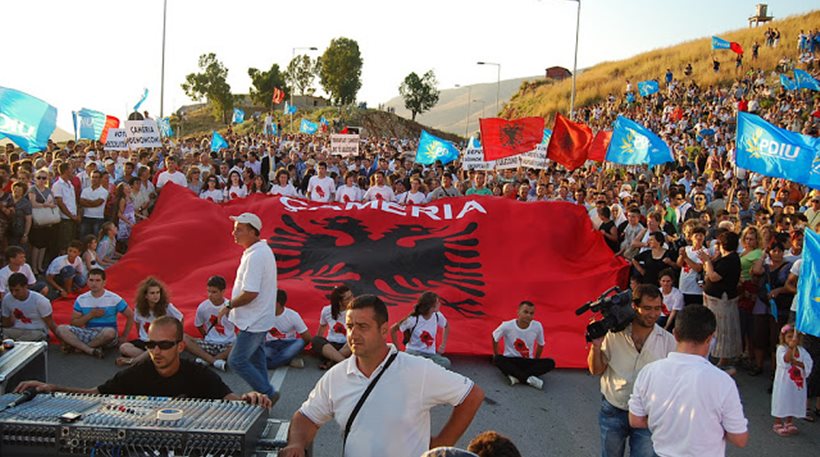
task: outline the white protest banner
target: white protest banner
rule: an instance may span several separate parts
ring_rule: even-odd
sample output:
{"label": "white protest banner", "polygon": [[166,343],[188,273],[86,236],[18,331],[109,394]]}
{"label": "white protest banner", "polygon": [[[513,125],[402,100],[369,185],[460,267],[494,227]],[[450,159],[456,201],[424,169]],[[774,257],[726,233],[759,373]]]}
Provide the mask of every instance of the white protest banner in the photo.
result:
{"label": "white protest banner", "polygon": [[130,149],[162,147],[159,130],[156,121],[148,119],[149,120],[130,120],[125,122],[125,126],[127,142]]}
{"label": "white protest banner", "polygon": [[330,151],[331,155],[338,155],[345,156],[358,155],[359,153],[360,135],[354,134],[330,134],[331,144]]}
{"label": "white protest banner", "polygon": [[521,154],[521,167],[529,169],[529,168],[536,169],[548,169],[547,148],[547,144],[539,144],[536,149],[525,153]]}
{"label": "white protest banner", "polygon": [[111,151],[117,151],[128,150],[127,138],[126,129],[122,128],[109,128],[104,149]]}
{"label": "white protest banner", "polygon": [[463,153],[461,162],[463,169],[470,170],[489,171],[494,169],[495,163],[494,161],[486,162],[484,160],[483,148],[468,148],[463,151]]}
{"label": "white protest banner", "polygon": [[495,161],[495,169],[498,170],[513,169],[517,169],[520,165],[520,154],[502,158]]}

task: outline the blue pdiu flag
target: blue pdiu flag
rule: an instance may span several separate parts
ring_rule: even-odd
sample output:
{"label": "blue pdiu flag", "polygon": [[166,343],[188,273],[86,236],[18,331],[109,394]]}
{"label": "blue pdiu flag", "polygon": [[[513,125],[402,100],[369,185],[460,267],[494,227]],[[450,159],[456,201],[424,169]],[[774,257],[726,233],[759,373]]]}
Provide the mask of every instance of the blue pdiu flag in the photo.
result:
{"label": "blue pdiu flag", "polygon": [[820,83],[807,72],[799,69],[795,69],[793,73],[794,73],[795,84],[798,89],[809,89],[815,91],[820,91]]}
{"label": "blue pdiu flag", "polygon": [[138,111],[140,107],[147,98],[149,92],[147,88],[145,88],[143,93],[139,101],[137,102],[133,108],[134,111]]}
{"label": "blue pdiu flag", "polygon": [[736,140],[737,166],[771,177],[783,178],[815,188],[820,188],[820,139],[779,128],[750,113],[738,112]]}
{"label": "blue pdiu flag", "polygon": [[318,129],[318,124],[314,122],[310,121],[306,119],[302,119],[300,125],[300,133],[312,134],[316,133]]}
{"label": "blue pdiu flag", "polygon": [[79,111],[72,114],[75,116],[75,139],[82,139],[99,140],[100,137],[104,129],[106,121],[106,115],[101,112],[85,108],[83,108]]}
{"label": "blue pdiu flag", "polygon": [[416,155],[416,162],[425,165],[430,165],[434,163],[438,160],[443,164],[447,164],[459,158],[459,150],[450,142],[437,137],[423,130],[422,131]]}
{"label": "blue pdiu flag", "polygon": [[284,114],[294,114],[298,111],[297,110],[296,106],[290,105],[286,100],[284,107]]}
{"label": "blue pdiu flag", "polygon": [[726,40],[716,36],[712,36],[711,46],[713,50],[731,49],[731,43]]}
{"label": "blue pdiu flag", "polygon": [[320,120],[320,124],[326,126],[327,126],[330,124],[324,116],[321,116]]}
{"label": "blue pdiu flag", "polygon": [[174,136],[174,132],[170,123],[170,117],[164,117],[157,120],[159,130],[162,137],[169,138]]}
{"label": "blue pdiu flag", "polygon": [[796,330],[820,338],[820,235],[810,230],[806,230],[804,235],[803,262],[798,281],[797,292]]}
{"label": "blue pdiu flag", "polygon": [[797,85],[795,81],[794,81],[786,75],[784,74],[779,74],[780,82],[783,88],[788,91],[792,91],[797,89]]}
{"label": "blue pdiu flag", "polygon": [[216,152],[222,149],[230,147],[227,142],[218,132],[214,130],[212,135],[211,146],[211,151]]}
{"label": "blue pdiu flag", "polygon": [[480,140],[473,136],[472,135],[469,139],[468,144],[468,148],[471,149],[477,149],[481,148],[481,144]]}
{"label": "blue pdiu flag", "polygon": [[642,125],[622,116],[618,116],[613,126],[613,131],[606,155],[606,160],[615,163],[630,165],[645,164],[652,166],[674,161],[672,154],[667,144],[653,132]]}
{"label": "blue pdiu flag", "polygon": [[645,97],[651,95],[659,91],[659,85],[657,81],[651,80],[644,81],[638,82],[638,89],[640,96]]}
{"label": "blue pdiu flag", "polygon": [[240,124],[244,122],[245,113],[242,109],[234,108],[233,113],[233,117],[232,122],[238,124]]}
{"label": "blue pdiu flag", "polygon": [[50,136],[56,128],[57,109],[46,102],[23,92],[8,88],[0,87],[0,135],[4,136],[29,153],[45,150]]}
{"label": "blue pdiu flag", "polygon": [[634,93],[630,92],[629,91],[626,95],[626,99],[627,103],[631,104],[635,102],[635,98]]}
{"label": "blue pdiu flag", "polygon": [[552,130],[547,128],[545,128],[543,132],[543,134],[541,144],[544,145],[548,145],[552,135]]}

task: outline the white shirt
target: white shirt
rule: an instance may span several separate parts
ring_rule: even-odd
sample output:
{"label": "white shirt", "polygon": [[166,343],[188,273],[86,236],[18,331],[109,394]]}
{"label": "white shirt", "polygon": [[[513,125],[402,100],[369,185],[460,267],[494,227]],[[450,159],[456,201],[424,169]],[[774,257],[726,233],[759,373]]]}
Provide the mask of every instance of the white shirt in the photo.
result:
{"label": "white shirt", "polygon": [[36,278],[28,263],[24,263],[16,272],[11,271],[9,264],[1,269],[0,270],[0,295],[5,295],[8,291],[8,278],[15,273],[20,273],[25,275],[29,286],[36,284]]}
{"label": "white shirt", "polygon": [[[148,316],[144,316],[135,310],[134,315],[135,323],[138,330],[138,336],[141,341],[149,341],[148,331],[150,324],[157,318],[151,310]],[[183,320],[183,315],[173,304],[169,303],[166,310],[166,315],[173,317],[182,322]]]}
{"label": "white shirt", "polygon": [[[801,273],[803,260],[804,259],[800,258],[795,261],[790,270],[790,274],[797,276],[799,278]],[[797,312],[798,296],[800,295],[799,293],[794,295],[790,311]]]}
{"label": "white shirt", "polygon": [[662,297],[662,307],[663,305],[662,314],[667,317],[672,311],[679,311],[683,309],[684,305],[684,299],[683,295],[679,289],[672,287],[671,291],[666,295],[661,289]]}
{"label": "white shirt", "polygon": [[627,410],[629,397],[632,392],[633,384],[641,369],[650,363],[664,358],[677,347],[673,335],[656,324],[647,338],[640,353],[638,352],[632,339],[631,323],[625,330],[616,333],[608,332],[604,338],[601,348],[603,360],[607,363],[607,367],[600,380],[601,391],[607,401],[619,409]]}
{"label": "white shirt", "polygon": [[395,202],[395,196],[393,191],[391,187],[384,185],[382,186],[374,186],[370,187],[364,195],[363,200],[365,201],[382,200],[390,202]]}
{"label": "white shirt", "polygon": [[408,191],[403,193],[396,196],[396,202],[402,205],[412,205],[414,204],[419,205],[423,204],[427,202],[427,196],[421,191],[413,193],[412,191]]}
{"label": "white shirt", "polygon": [[272,327],[275,319],[275,309],[277,286],[277,272],[274,254],[264,241],[260,240],[249,247],[243,252],[232,289],[232,298],[236,298],[244,291],[258,293],[257,297],[246,305],[231,309],[229,318],[240,330],[257,333],[266,332]]}
{"label": "white shirt", "polygon": [[238,186],[234,186],[232,185],[225,189],[224,194],[225,192],[225,200],[228,201],[240,198],[243,198],[247,196],[247,189],[244,185]]}
{"label": "white shirt", "polygon": [[747,425],[736,384],[730,376],[699,355],[671,352],[667,358],[647,365],[638,375],[629,403],[629,410],[636,416],[648,416],[648,423],[655,452],[661,457],[670,456],[713,457],[725,455],[724,432],[739,434],[747,431]]}
{"label": "white shirt", "polygon": [[[63,203],[70,214],[73,216],[77,216],[77,203],[75,191],[73,184],[64,180],[61,176],[56,181],[52,187],[52,192],[55,198],[61,198]],[[71,219],[61,211],[60,212],[61,219],[66,220]]]}
{"label": "white shirt", "polygon": [[438,328],[445,328],[447,325],[447,320],[441,312],[437,311],[427,319],[422,316],[410,316],[402,322],[399,328],[402,332],[407,330],[411,330],[411,336],[409,341],[406,346],[406,349],[432,354],[436,354],[436,339]]}
{"label": "white shirt", "polygon": [[336,197],[336,201],[343,203],[352,202],[358,202],[362,201],[364,193],[360,187],[356,186],[349,186],[345,184],[337,188]]}
{"label": "white shirt", "polygon": [[106,201],[108,197],[108,191],[100,185],[96,190],[91,187],[87,187],[82,190],[81,195],[81,199],[92,201],[98,199],[102,199],[102,203],[100,205],[93,207],[83,207],[83,217],[95,219],[104,219],[104,212]]}
{"label": "white shirt", "polygon": [[214,305],[210,299],[205,299],[197,308],[194,322],[196,327],[200,327],[205,326],[207,333],[204,338],[204,341],[208,342],[221,344],[234,342],[236,338],[234,325],[225,315],[217,323],[217,317],[223,306],[227,303],[227,299],[220,305]]}
{"label": "white shirt", "polygon": [[[680,290],[683,294],[692,295],[700,295],[704,292],[702,288],[698,283],[699,273],[693,269],[685,262],[680,274],[679,285]],[[693,262],[697,264],[702,264],[702,262],[698,256],[692,246],[686,246],[685,249],[686,256]]]}
{"label": "white shirt", "polygon": [[328,305],[323,307],[320,314],[319,325],[326,325],[328,328],[327,341],[334,343],[346,343],[346,328],[345,323],[346,311],[340,309],[337,320],[332,317],[331,305]]}
{"label": "white shirt", "polygon": [[[381,378],[360,410],[351,427],[344,453],[345,457],[416,457],[428,451],[431,437],[430,409],[437,405],[447,404],[453,406],[461,404],[473,387],[473,381],[461,375],[447,370],[427,359],[399,352],[396,358]],[[342,431],[354,407],[373,377],[379,373],[391,354],[397,351],[394,346],[388,345],[389,351],[381,365],[367,378],[358,370],[356,357],[351,357],[335,365],[319,380],[307,399],[300,408],[300,412],[316,425],[321,425],[335,418]]]}
{"label": "white shirt", "polygon": [[209,190],[205,189],[200,194],[200,198],[203,199],[210,200],[216,203],[221,203],[224,198],[224,193],[221,189],[217,189]]}
{"label": "white shirt", "polygon": [[333,195],[335,192],[335,184],[332,178],[328,176],[320,179],[318,175],[310,178],[307,191],[307,198],[313,201],[324,202],[333,201]]}
{"label": "white shirt", "polygon": [[69,263],[67,254],[62,256],[56,257],[51,263],[46,271],[46,275],[58,275],[62,269],[67,266],[71,266],[75,268],[76,271],[81,273],[84,271],[83,266],[82,258],[78,255],[73,263]]}
{"label": "white shirt", "polygon": [[278,185],[280,184],[275,184],[271,186],[271,190],[268,192],[272,195],[280,195],[290,197],[297,197],[298,194],[295,188],[292,184],[288,183],[285,187]]}
{"label": "white shirt", "polygon": [[13,328],[31,330],[38,329],[46,331],[48,330],[43,318],[52,315],[52,307],[48,299],[37,292],[29,291],[29,297],[24,301],[17,300],[12,294],[7,294],[2,301],[2,317],[6,318],[13,317],[14,321]]}
{"label": "white shirt", "polygon": [[171,173],[166,170],[161,173],[160,174],[157,181],[157,188],[162,189],[168,182],[172,182],[183,187],[187,187],[187,180],[184,174],[178,171]]}
{"label": "white shirt", "polygon": [[504,340],[504,351],[503,355],[506,357],[529,358],[535,358],[536,345],[544,346],[545,342],[543,328],[540,322],[533,320],[525,330],[519,327],[516,319],[502,322],[500,326],[494,330],[492,335],[493,339],[496,343],[503,338]]}
{"label": "white shirt", "polygon": [[289,308],[284,308],[282,313],[276,316],[266,336],[266,341],[285,339],[294,339],[300,337],[298,336],[307,331],[307,327],[299,314],[295,311]]}

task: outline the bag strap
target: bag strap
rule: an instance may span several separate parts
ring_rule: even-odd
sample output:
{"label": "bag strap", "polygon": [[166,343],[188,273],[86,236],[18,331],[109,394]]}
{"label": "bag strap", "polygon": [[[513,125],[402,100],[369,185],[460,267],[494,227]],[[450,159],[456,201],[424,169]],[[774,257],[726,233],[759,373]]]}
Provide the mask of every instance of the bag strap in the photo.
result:
{"label": "bag strap", "polygon": [[370,383],[358,401],[347,421],[345,426],[343,438],[343,445],[342,452],[344,456],[345,446],[346,448],[346,441],[353,423],[364,403],[382,376],[396,358],[399,352],[395,352],[390,356],[382,369]]}

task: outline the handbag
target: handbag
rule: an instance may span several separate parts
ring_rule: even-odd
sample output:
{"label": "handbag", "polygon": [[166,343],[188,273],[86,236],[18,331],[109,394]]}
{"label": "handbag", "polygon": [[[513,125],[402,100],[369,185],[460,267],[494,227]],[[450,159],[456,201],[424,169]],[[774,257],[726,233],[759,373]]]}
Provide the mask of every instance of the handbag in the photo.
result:
{"label": "handbag", "polygon": [[[38,208],[32,208],[32,214],[33,224],[40,227],[53,225],[60,222],[60,215],[59,208],[55,207],[51,208],[47,207],[42,207]],[[47,200],[40,191],[35,186],[34,189],[45,202]]]}

